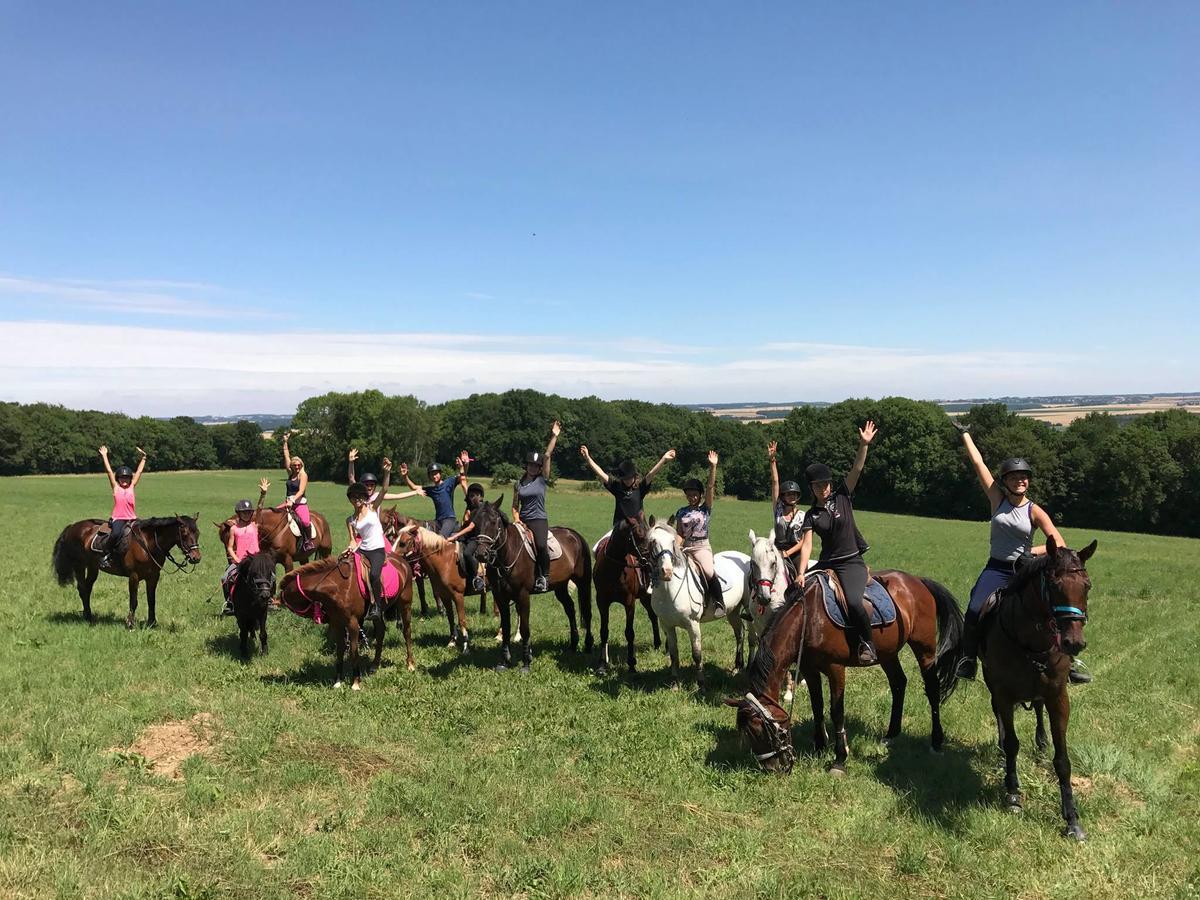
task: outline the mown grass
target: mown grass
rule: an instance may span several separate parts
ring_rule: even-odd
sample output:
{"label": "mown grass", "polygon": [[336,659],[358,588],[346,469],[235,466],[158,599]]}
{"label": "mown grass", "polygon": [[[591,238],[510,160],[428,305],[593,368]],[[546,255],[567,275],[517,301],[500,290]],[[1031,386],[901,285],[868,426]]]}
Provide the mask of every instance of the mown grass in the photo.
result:
{"label": "mown grass", "polygon": [[[0,516],[6,537],[0,579],[6,647],[0,662],[0,896],[178,897],[603,896],[1174,896],[1200,893],[1197,849],[1200,832],[1200,673],[1193,601],[1198,542],[1121,534],[1067,533],[1074,545],[1099,536],[1086,658],[1098,682],[1075,691],[1071,741],[1080,811],[1091,840],[1079,847],[1062,840],[1054,773],[1032,753],[1032,716],[1020,717],[1026,812],[1016,817],[999,808],[1000,772],[985,688],[962,687],[944,710],[949,746],[941,758],[928,754],[928,711],[910,658],[904,739],[881,746],[889,699],[881,672],[853,673],[848,692],[851,767],[843,781],[826,774],[827,760],[803,754],[790,778],[764,777],[752,765],[720,697],[744,690],[743,680],[721,673],[733,662],[730,629],[715,623],[704,634],[710,692],[668,689],[664,656],[651,650],[646,618],[637,618],[641,674],[595,677],[590,659],[565,653],[566,620],[550,594],[534,601],[534,674],[495,674],[494,620],[471,613],[476,649],[464,660],[445,648],[443,620],[417,622],[418,672],[404,672],[398,634],[389,631],[385,667],[357,694],[333,691],[331,650],[321,629],[286,613],[271,616],[271,655],[239,663],[232,621],[219,617],[216,584],[224,559],[208,524],[199,572],[166,578],[159,593],[158,630],[124,630],[125,582],[103,576],[93,601],[101,623],[84,625],[74,589],[59,589],[48,570],[52,541],[67,521],[108,512],[102,477],[12,478],[0,482]],[[986,551],[986,525],[863,513],[860,524],[873,545],[870,561],[936,578],[964,598]],[[258,473],[148,474],[138,491],[142,514],[198,511],[209,524],[252,490]],[[212,716],[212,751],[186,760],[177,779],[165,778],[128,749],[147,727],[200,714]],[[612,514],[609,497],[563,487],[549,498],[552,518],[598,538]],[[746,548],[746,530],[768,526],[767,505],[721,500],[713,523],[717,548]],[[339,519],[345,503],[341,487],[319,483],[311,491],[315,507]],[[648,509],[663,515],[678,505],[674,495],[653,495]],[[796,740],[806,749],[812,730],[802,718]],[[404,508],[423,514],[427,503],[409,501]]]}

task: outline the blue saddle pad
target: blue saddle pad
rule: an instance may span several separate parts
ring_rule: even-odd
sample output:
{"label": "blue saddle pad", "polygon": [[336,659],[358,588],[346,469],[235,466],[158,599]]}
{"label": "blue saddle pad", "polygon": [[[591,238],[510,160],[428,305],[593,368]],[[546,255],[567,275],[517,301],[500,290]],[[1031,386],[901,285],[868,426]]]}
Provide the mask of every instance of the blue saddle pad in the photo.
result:
{"label": "blue saddle pad", "polygon": [[[865,598],[870,603],[871,623],[872,627],[881,627],[889,625],[895,621],[896,613],[894,602],[881,582],[872,577],[867,586]],[[817,572],[823,591],[824,603],[827,614],[832,622],[839,627],[845,628],[845,617],[830,579],[825,572]]]}

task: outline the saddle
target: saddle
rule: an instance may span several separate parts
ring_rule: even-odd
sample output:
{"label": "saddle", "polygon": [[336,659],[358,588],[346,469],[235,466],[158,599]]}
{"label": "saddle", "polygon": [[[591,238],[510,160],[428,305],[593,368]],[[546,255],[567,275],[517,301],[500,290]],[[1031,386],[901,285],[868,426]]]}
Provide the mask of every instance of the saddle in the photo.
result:
{"label": "saddle", "polygon": [[[384,596],[379,600],[385,603],[392,600],[398,595],[401,585],[400,572],[391,561],[386,560],[381,575],[381,582]],[[369,562],[361,553],[356,551],[355,555],[358,586],[361,595],[365,598],[370,596],[369,580],[370,570]]]}
{"label": "saddle", "polygon": [[[303,539],[303,533],[302,524],[292,509],[287,509],[286,513],[289,529],[293,536],[299,539]],[[316,528],[315,523],[310,523],[309,529],[310,534],[307,538],[316,541]]]}
{"label": "saddle", "polygon": [[[530,558],[536,561],[536,549],[533,539],[532,533],[523,523],[519,523],[522,540],[523,548]],[[559,559],[562,555],[562,546],[551,529],[547,535],[547,550],[551,561]],[[460,549],[460,568],[461,566],[461,547]]]}
{"label": "saddle", "polygon": [[[869,578],[864,597],[864,602],[872,627],[884,627],[893,623],[896,618],[896,606],[883,583],[869,574]],[[846,600],[841,584],[834,572],[827,570],[818,570],[809,574],[817,578],[822,587],[825,610],[829,618],[837,627],[845,629],[847,618]]]}

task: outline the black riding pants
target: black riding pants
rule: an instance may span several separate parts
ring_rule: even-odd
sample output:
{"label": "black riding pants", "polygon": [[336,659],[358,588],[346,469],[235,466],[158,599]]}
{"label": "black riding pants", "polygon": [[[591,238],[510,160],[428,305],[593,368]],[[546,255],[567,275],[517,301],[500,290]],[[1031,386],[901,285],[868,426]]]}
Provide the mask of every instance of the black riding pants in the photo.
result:
{"label": "black riding pants", "polygon": [[370,587],[376,600],[383,604],[384,600],[382,585],[382,573],[386,558],[386,550],[382,548],[371,550],[364,550],[360,551],[368,561],[370,569],[369,575]]}
{"label": "black riding pants", "polygon": [[860,554],[848,559],[835,561],[818,561],[816,568],[828,570],[835,572],[842,587],[849,611],[849,616],[861,639],[869,642],[872,638],[869,618],[863,601],[868,579],[868,570]]}
{"label": "black riding pants", "polygon": [[535,576],[548,576],[550,564],[547,542],[549,527],[548,520],[544,519],[523,520],[524,524],[528,527],[533,537],[536,550],[536,567]]}
{"label": "black riding pants", "polygon": [[120,547],[122,540],[131,520],[123,519],[109,519],[111,531],[104,547],[105,553],[114,551]]}

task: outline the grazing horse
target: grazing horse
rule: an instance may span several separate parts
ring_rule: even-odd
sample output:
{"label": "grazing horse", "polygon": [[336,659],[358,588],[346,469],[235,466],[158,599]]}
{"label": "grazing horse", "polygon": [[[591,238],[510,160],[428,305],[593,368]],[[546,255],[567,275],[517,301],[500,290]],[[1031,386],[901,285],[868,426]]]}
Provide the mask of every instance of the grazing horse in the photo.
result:
{"label": "grazing horse", "polygon": [[659,624],[653,608],[648,583],[649,575],[644,580],[642,562],[649,559],[646,523],[640,519],[630,519],[627,527],[616,528],[597,543],[594,548],[595,558],[592,576],[596,592],[596,601],[600,616],[600,646],[597,673],[606,674],[609,664],[609,608],[614,599],[625,607],[625,635],[627,643],[627,662],[629,674],[636,671],[634,619],[637,602],[641,601],[652,623],[655,649],[661,645]]}
{"label": "grazing horse", "polygon": [[411,521],[397,531],[393,547],[412,565],[418,562],[430,580],[434,592],[446,614],[450,633],[448,647],[455,647],[461,641],[461,653],[466,654],[469,650],[469,636],[464,597],[475,592],[459,569],[459,555],[460,545],[445,538],[436,532]]}
{"label": "grazing horse", "polygon": [[[675,530],[672,520],[667,523],[657,523],[651,517],[649,541],[656,576],[651,599],[653,608],[665,630],[671,665],[671,675],[677,682],[679,670],[677,628],[685,628],[689,633],[698,689],[703,690],[705,686],[700,625],[715,619],[706,605],[706,585],[702,572],[684,552],[682,538]],[[722,591],[727,621],[735,634],[736,652],[733,673],[739,672],[744,664],[743,623],[739,615],[743,603],[747,601],[746,589],[750,560],[746,554],[735,551],[723,551],[714,555],[714,568],[723,585]]]}
{"label": "grazing horse", "polygon": [[[56,540],[52,555],[52,564],[60,587],[75,582],[83,607],[83,616],[89,623],[94,622],[90,599],[99,572],[128,578],[129,608],[125,625],[130,630],[134,626],[139,584],[145,582],[148,608],[147,627],[156,627],[156,588],[164,566],[172,565],[171,571],[183,571],[200,563],[198,513],[194,516],[175,516],[133,520],[128,529],[124,548],[119,557],[111,553],[108,565],[101,565],[105,554],[93,548],[94,538],[106,521],[97,519],[81,520],[66,527]],[[184,559],[178,562],[170,552],[177,546],[183,551]]]}
{"label": "grazing horse", "polygon": [[1052,537],[1047,543],[1047,553],[1021,569],[1003,593],[997,605],[983,621],[986,629],[982,658],[984,678],[989,689],[1000,743],[1006,757],[1005,804],[1018,811],[1022,802],[1016,764],[1019,743],[1014,726],[1014,708],[1017,703],[1034,703],[1038,720],[1037,747],[1046,747],[1041,711],[1044,706],[1049,715],[1054,750],[1053,765],[1059,784],[1062,814],[1065,821],[1064,835],[1081,842],[1087,838],[1079,823],[1071,783],[1071,766],[1067,746],[1067,730],[1071,707],[1067,689],[1071,658],[1084,650],[1083,628],[1087,620],[1088,596],[1091,584],[1085,565],[1096,549],[1096,540],[1078,552],[1057,547]]}
{"label": "grazing horse", "polygon": [[[521,528],[508,520],[501,509],[502,497],[493,503],[481,502],[472,514],[479,534],[477,556],[488,568],[490,582],[499,605],[501,620],[501,660],[495,671],[504,671],[511,663],[511,600],[517,605],[523,652],[522,673],[529,673],[532,659],[529,622],[530,598],[534,579],[535,561],[525,547]],[[584,650],[590,652],[594,643],[591,628],[591,592],[592,556],[587,543],[577,531],[565,527],[552,527],[551,531],[561,546],[562,556],[551,561],[548,582],[567,615],[570,628],[569,649],[578,651],[579,639],[575,606],[567,586],[574,581],[579,599],[580,612],[586,634]]]}
{"label": "grazing horse", "polygon": [[[336,645],[335,688],[341,688],[345,649],[349,645],[353,677],[352,690],[360,690],[359,631],[366,613],[370,591],[362,560],[356,555],[343,555],[310,562],[286,574],[279,586],[282,603],[301,617],[311,618],[319,624],[327,621],[333,628]],[[389,574],[385,565],[384,582],[385,597],[379,598],[386,614],[397,606],[406,643],[408,672],[415,671],[411,628],[412,578],[410,565],[400,556],[389,552],[387,562],[395,571],[395,584],[388,590]],[[376,670],[381,662],[386,623],[381,617],[374,623],[375,654],[371,669]]]}
{"label": "grazing horse", "polygon": [[[398,509],[394,506],[387,509],[381,509],[379,514],[385,537],[394,543],[402,527],[414,523],[430,531],[437,532],[436,522],[428,520],[417,520],[399,513]],[[428,617],[429,613],[425,590],[426,575],[422,566],[419,562],[413,565],[413,576],[420,603],[420,614],[422,618]],[[435,604],[440,612],[442,605],[441,600],[435,592]],[[481,596],[481,615],[485,610],[484,600]]]}
{"label": "grazing horse", "polygon": [[[741,698],[728,698],[724,703],[738,708],[737,727],[748,736],[754,756],[767,771],[789,773],[795,758],[790,731],[791,717],[778,700],[780,686],[789,667],[795,663],[807,682],[814,719],[814,749],[820,754],[826,746],[821,673],[829,679],[835,755],[832,772],[843,774],[848,753],[845,725],[844,691],[846,665],[857,665],[857,658],[843,631],[828,616],[819,579],[812,575],[788,589],[786,605],[769,624],[750,667],[751,691]],[[893,694],[887,739],[900,735],[906,682],[898,655],[905,644],[911,646],[921,672],[932,718],[932,750],[939,753],[945,739],[940,720],[940,706],[955,689],[963,620],[957,601],[943,585],[896,570],[882,570],[874,573],[893,599],[897,615],[890,625],[873,628],[875,647]]]}
{"label": "grazing horse", "polygon": [[275,569],[276,561],[272,551],[264,551],[244,557],[238,566],[231,597],[240,637],[240,649],[243,660],[249,661],[251,636],[257,630],[259,635],[261,653],[266,654],[268,650],[267,615],[276,587]]}
{"label": "grazing horse", "polygon": [[[330,556],[332,547],[331,534],[327,520],[323,515],[310,509],[311,521],[316,531],[315,548],[307,553],[303,549],[303,540],[292,533],[287,512],[276,509],[263,509],[257,515],[256,520],[259,524],[259,541],[263,550],[271,552],[277,564],[282,565],[286,573],[290,571],[297,565]],[[215,523],[222,546],[227,544],[230,526],[236,521],[232,517],[220,523]]]}

